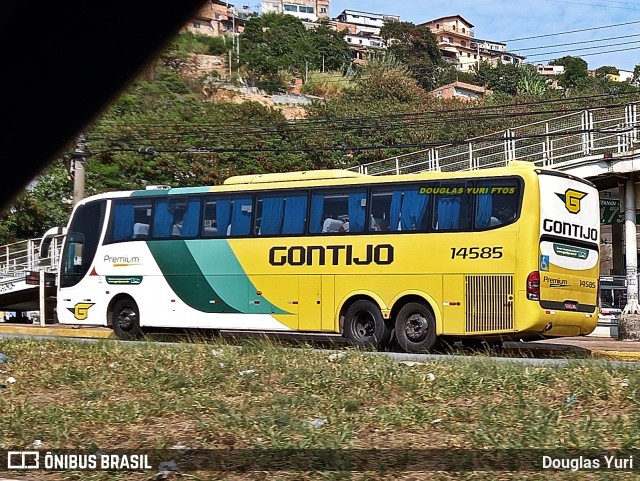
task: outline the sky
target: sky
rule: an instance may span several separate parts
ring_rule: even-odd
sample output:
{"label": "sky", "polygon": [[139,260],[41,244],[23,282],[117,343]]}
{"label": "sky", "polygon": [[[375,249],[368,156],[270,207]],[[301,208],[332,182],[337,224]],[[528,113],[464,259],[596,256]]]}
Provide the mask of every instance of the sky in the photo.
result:
{"label": "sky", "polygon": [[633,71],[635,65],[640,64],[640,0],[625,1],[603,0],[495,0],[488,1],[427,0],[330,0],[330,17],[335,18],[345,9],[381,14],[400,15],[400,20],[417,24],[445,16],[459,15],[473,25],[474,36],[479,39],[506,42],[508,51],[526,56],[525,62],[533,64],[546,64],[551,60],[569,55],[579,57],[586,61],[591,71],[603,66],[613,66],[622,70]]}

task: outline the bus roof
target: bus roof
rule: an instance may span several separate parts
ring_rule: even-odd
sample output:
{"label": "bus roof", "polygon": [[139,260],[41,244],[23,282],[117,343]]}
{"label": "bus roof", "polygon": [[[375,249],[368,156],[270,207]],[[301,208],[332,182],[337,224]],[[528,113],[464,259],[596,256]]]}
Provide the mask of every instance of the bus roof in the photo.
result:
{"label": "bus roof", "polygon": [[[482,169],[459,171],[431,171],[394,175],[368,175],[346,170],[330,169],[277,173],[242,175],[230,177],[221,185],[206,185],[186,187],[166,188],[169,186],[159,186],[154,189],[110,192],[95,195],[83,200],[83,203],[91,199],[125,197],[131,196],[138,197],[154,197],[164,195],[184,195],[213,192],[220,193],[227,193],[236,192],[245,188],[249,190],[261,190],[277,187],[284,188],[333,187],[361,184],[380,184],[392,182],[400,182],[428,180],[466,179],[497,176],[520,175],[527,177],[545,172],[576,179],[576,177],[554,169],[536,166],[533,162],[519,161],[510,161],[507,166],[500,166]],[[591,184],[588,180],[579,179],[586,183]]]}
{"label": "bus roof", "polygon": [[301,171],[280,173],[255,174],[234,176],[229,178],[224,181],[224,185],[252,184],[265,183],[287,182],[292,181],[317,180],[352,178],[358,178],[369,177],[367,175],[345,170],[335,169],[327,169],[323,170],[317,170]]}

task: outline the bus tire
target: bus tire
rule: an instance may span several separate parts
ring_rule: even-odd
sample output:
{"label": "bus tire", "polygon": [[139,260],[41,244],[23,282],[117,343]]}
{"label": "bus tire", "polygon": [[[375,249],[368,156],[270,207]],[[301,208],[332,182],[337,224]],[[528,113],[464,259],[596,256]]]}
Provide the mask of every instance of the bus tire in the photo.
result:
{"label": "bus tire", "polygon": [[363,348],[372,348],[377,350],[385,347],[390,343],[392,331],[386,323],[378,306],[370,300],[358,300],[351,305],[347,310],[345,314],[343,330],[344,336],[351,346]]}
{"label": "bus tire", "polygon": [[414,353],[429,352],[434,346],[437,341],[435,320],[432,312],[425,304],[417,302],[410,302],[401,308],[396,318],[395,327],[395,334],[398,344],[405,352]]}
{"label": "bus tire", "polygon": [[139,310],[137,304],[131,299],[126,298],[117,301],[112,310],[112,323],[114,332],[117,338],[123,340],[137,340],[143,338],[143,333],[140,325]]}

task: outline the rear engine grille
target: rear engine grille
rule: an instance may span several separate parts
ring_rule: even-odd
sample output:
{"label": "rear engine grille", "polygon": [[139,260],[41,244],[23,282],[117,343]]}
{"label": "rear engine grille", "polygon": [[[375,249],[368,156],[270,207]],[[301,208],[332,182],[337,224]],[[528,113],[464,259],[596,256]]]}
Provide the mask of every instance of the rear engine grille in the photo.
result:
{"label": "rear engine grille", "polygon": [[512,331],[514,326],[513,315],[514,300],[513,289],[513,276],[507,275],[470,275],[465,278],[466,296],[466,332],[470,333],[494,331]]}

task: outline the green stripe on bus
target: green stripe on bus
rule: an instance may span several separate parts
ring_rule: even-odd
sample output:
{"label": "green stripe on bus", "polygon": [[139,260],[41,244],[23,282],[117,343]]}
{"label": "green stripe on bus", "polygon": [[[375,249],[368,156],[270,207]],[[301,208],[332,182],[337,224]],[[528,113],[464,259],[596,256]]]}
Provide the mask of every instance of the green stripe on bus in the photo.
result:
{"label": "green stripe on bus", "polygon": [[245,311],[240,306],[235,307],[227,303],[211,285],[204,275],[200,267],[191,254],[185,242],[181,240],[163,240],[159,241],[148,241],[147,244],[154,258],[171,288],[183,302],[193,308],[204,312],[215,313],[236,313]]}
{"label": "green stripe on bus", "polygon": [[[204,312],[217,313],[249,313],[249,291],[256,290],[240,265],[226,240],[212,241],[193,240],[189,241],[175,240],[164,240],[160,241],[148,241],[147,245],[172,289],[181,300],[191,307]],[[265,300],[259,307],[252,306],[251,313],[289,314]]]}

